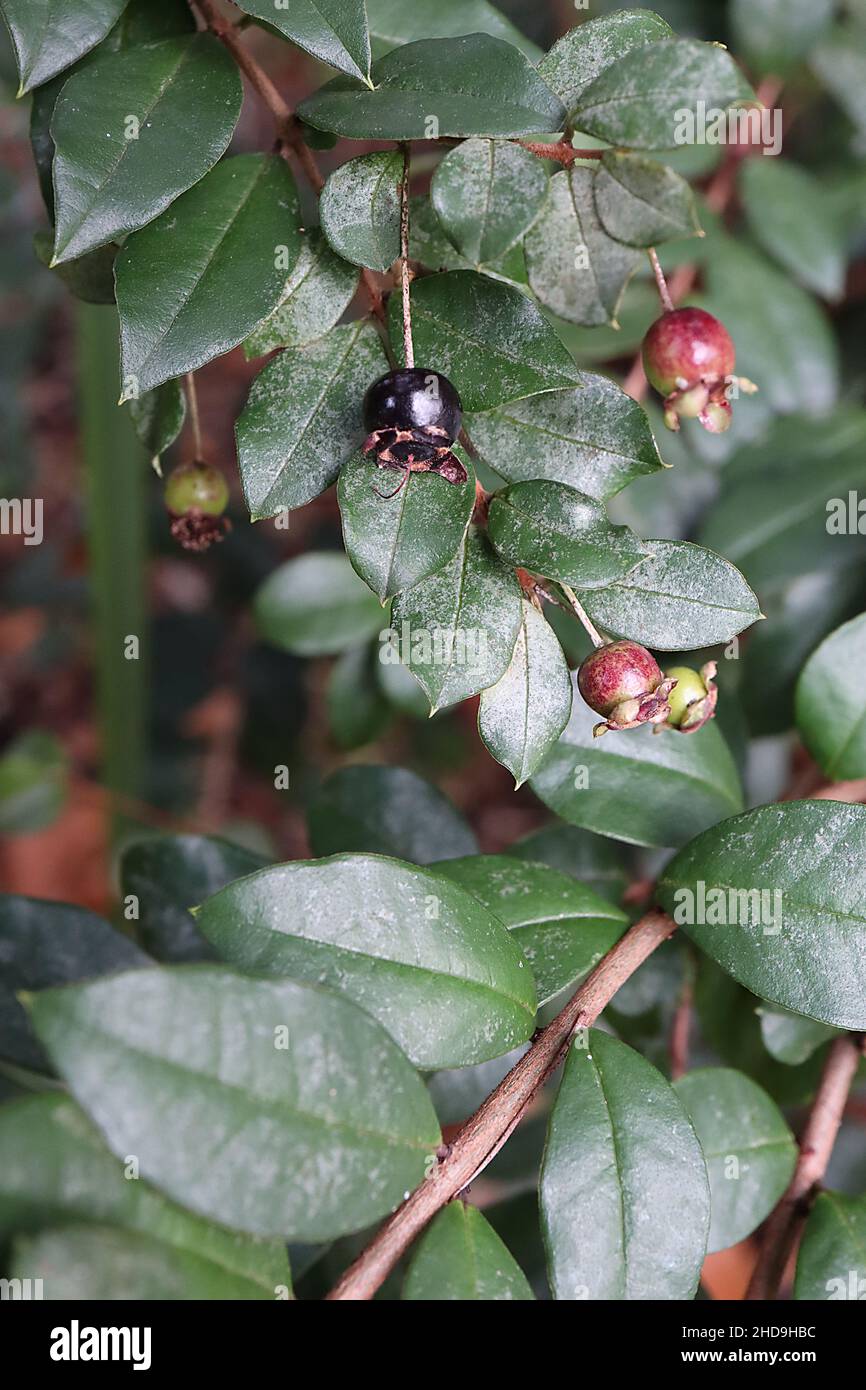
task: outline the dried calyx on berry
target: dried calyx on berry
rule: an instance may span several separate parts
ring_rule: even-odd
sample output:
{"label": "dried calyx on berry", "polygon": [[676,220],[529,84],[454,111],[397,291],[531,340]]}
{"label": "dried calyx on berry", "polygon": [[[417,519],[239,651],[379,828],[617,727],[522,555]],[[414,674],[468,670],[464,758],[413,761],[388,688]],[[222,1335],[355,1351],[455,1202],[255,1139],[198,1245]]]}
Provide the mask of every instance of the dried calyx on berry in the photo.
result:
{"label": "dried calyx on berry", "polygon": [[620,640],[600,646],[584,660],[578,671],[578,687],[583,698],[592,709],[604,716],[604,720],[593,728],[596,738],[609,730],[630,729],[644,723],[660,724],[668,718],[670,711],[669,697],[676,683],[675,679],[664,677],[655,659],[645,647],[634,641]]}
{"label": "dried calyx on berry", "polygon": [[422,367],[394,370],[379,379],[367,390],[364,401],[364,421],[368,436],[363,447],[365,454],[373,453],[379,467],[402,472],[401,481],[392,493],[379,495],[388,497],[396,495],[405,484],[412,472],[436,472],[450,483],[458,485],[467,482],[467,470],[450,449],[461,431],[462,408],[459,396],[453,384],[442,374]]}
{"label": "dried calyx on berry", "polygon": [[229,501],[229,490],[224,475],[215,466],[199,461],[190,461],[179,465],[170,473],[165,486],[164,500],[171,519],[171,533],[184,549],[201,552],[208,549],[212,543],[222,540],[231,527],[229,520],[222,515]]}
{"label": "dried calyx on berry", "polygon": [[714,680],[717,670],[716,661],[710,661],[700,668],[699,672],[687,667],[672,667],[665,674],[665,679],[674,681],[674,688],[669,698],[670,712],[665,726],[674,728],[683,733],[695,732],[714,717],[718,695],[718,690]]}
{"label": "dried calyx on berry", "polygon": [[704,310],[691,307],[665,312],[650,328],[642,343],[642,361],[648,381],[665,399],[664,420],[669,429],[678,430],[680,418],[697,418],[708,431],[718,433],[728,429],[732,419],[731,397],[740,391],[750,394],[758,389],[750,380],[734,375],[735,347],[722,322]]}

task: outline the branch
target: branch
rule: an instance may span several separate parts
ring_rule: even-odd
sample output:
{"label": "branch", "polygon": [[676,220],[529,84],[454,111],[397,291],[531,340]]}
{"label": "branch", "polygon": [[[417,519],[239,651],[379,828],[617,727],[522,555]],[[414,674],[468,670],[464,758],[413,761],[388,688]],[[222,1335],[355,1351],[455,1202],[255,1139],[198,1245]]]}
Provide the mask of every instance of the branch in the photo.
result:
{"label": "branch", "polygon": [[549,144],[518,139],[515,143],[537,157],[552,160],[568,168],[579,159],[601,159],[605,152],[604,148],[584,149],[576,148],[567,141],[563,141]]}
{"label": "branch", "polygon": [[802,1136],[798,1161],[789,1186],[766,1223],[758,1259],[746,1296],[751,1301],[775,1299],[790,1257],[798,1245],[805,1223],[828,1164],[842,1119],[845,1106],[864,1048],[864,1038],[850,1034],[837,1039],[830,1048],[813,1105]]}
{"label": "branch", "polygon": [[410,183],[410,145],[406,142],[403,147],[403,170],[400,188],[400,272],[402,299],[402,318],[405,368],[410,369],[415,365],[411,317],[409,250],[410,209],[409,203]]}
{"label": "branch", "polygon": [[659,910],[650,911],[627,932],[597,966],[558,1015],[537,1036],[526,1053],[463,1127],[432,1173],[384,1224],[376,1236],[327,1296],[330,1301],[361,1301],[371,1299],[411,1243],[441,1208],[456,1197],[487,1166],[515,1128],[540,1087],[564,1059],[572,1035],[578,1028],[590,1026],[620,987],[662,942],[677,929],[673,919]]}

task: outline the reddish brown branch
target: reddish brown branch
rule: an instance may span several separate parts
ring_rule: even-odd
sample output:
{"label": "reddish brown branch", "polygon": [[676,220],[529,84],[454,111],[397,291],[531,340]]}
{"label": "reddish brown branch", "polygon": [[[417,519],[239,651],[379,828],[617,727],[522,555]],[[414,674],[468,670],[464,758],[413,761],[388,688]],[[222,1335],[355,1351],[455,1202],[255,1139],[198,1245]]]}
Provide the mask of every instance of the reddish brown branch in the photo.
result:
{"label": "reddish brown branch", "polygon": [[547,144],[540,142],[517,140],[517,144],[539,158],[549,159],[568,167],[580,159],[600,159],[605,152],[604,148],[582,149],[573,147],[570,143],[564,141]]}
{"label": "reddish brown branch", "polygon": [[408,1247],[440,1209],[457,1196],[486,1167],[518,1123],[540,1087],[563,1060],[574,1030],[591,1025],[619,988],[648,956],[677,929],[673,919],[658,910],[647,913],[608,953],[554,1020],[537,1035],[531,1047],[468,1121],[431,1174],[384,1224],[376,1236],[327,1297],[333,1301],[361,1301],[371,1299]]}
{"label": "reddish brown branch", "polygon": [[775,1299],[790,1258],[797,1247],[808,1215],[827,1167],[842,1119],[849,1092],[863,1052],[863,1037],[847,1035],[837,1039],[830,1048],[813,1105],[802,1136],[798,1161],[790,1185],[765,1224],[757,1263],[745,1298],[755,1301]]}

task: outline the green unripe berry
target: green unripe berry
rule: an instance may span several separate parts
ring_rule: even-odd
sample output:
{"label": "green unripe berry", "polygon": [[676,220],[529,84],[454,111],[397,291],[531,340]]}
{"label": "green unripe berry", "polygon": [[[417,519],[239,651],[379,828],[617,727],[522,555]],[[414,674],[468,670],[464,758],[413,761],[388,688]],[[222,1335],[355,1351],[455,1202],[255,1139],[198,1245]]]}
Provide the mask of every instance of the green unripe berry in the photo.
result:
{"label": "green unripe berry", "polygon": [[679,728],[689,706],[706,696],[707,688],[699,673],[691,668],[683,667],[673,667],[665,673],[668,679],[676,680],[677,683],[669,695],[670,714],[667,722]]}
{"label": "green unripe berry", "polygon": [[208,517],[218,517],[224,512],[229,500],[229,489],[223,474],[215,467],[206,463],[193,461],[178,465],[171,473],[166,483],[164,496],[167,509],[174,515],[180,516],[195,510]]}

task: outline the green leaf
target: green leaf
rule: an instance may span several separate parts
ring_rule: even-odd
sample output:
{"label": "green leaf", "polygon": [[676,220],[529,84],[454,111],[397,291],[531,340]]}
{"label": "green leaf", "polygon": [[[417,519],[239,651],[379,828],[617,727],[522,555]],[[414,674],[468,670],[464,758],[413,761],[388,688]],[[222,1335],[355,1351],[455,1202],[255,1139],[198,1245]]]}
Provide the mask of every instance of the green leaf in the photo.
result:
{"label": "green leaf", "polygon": [[290,5],[277,5],[274,0],[239,0],[239,7],[248,14],[261,18],[303,50],[327,65],[366,82],[370,71],[370,41],[364,0],[291,0]]}
{"label": "green leaf", "polygon": [[827,299],[836,300],[843,295],[846,269],[846,247],[841,223],[825,196],[824,185],[810,173],[787,160],[770,158],[745,160],[740,170],[740,187],[750,229],[757,242],[804,286]]}
{"label": "green leaf", "polygon": [[749,60],[750,67],[766,74],[785,74],[809,53],[832,19],[835,7],[832,0],[731,0],[730,15],[735,50]]}
{"label": "green leaf", "polygon": [[694,131],[690,133],[682,115],[694,116],[699,101],[703,110],[724,109],[739,103],[754,102],[754,93],[731,57],[721,45],[689,39],[670,38],[633,48],[600,72],[589,85],[580,92],[570,115],[577,129],[621,147],[650,150],[663,150],[694,142]]}
{"label": "green leaf", "polygon": [[494,261],[518,242],[532,223],[546,197],[549,178],[542,162],[529,152],[512,143],[473,139],[455,147],[438,165],[431,184],[430,196],[442,227],[458,251],[474,264]]}
{"label": "green leaf", "polygon": [[363,440],[362,400],[367,387],[388,368],[379,334],[368,321],[360,320],[332,330],[317,341],[279,354],[255,377],[245,406],[236,423],[239,466],[246,502],[254,521],[307,504],[335,481],[342,465]]}
{"label": "green leaf", "polygon": [[458,448],[457,452],[467,470],[467,481],[456,485],[433,472],[401,474],[406,483],[395,482],[395,473],[381,468],[360,453],[343,466],[337,486],[345,547],[354,569],[383,602],[443,568],[457,553],[467,529],[475,501],[474,474],[470,460]]}
{"label": "green leaf", "polygon": [[531,966],[536,985],[539,1007],[584,977],[621,936],[629,922],[626,914],[569,876],[545,866],[500,854],[451,859],[437,866],[437,872],[462,886],[508,927]]}
{"label": "green leaf", "polygon": [[673,36],[673,31],[662,17],[648,10],[628,8],[581,23],[568,31],[542,59],[538,66],[540,74],[565,105],[571,119],[584,89],[615,61],[631,50]]}
{"label": "green leaf", "polygon": [[11,37],[20,78],[19,96],[48,81],[98,44],[108,33],[125,7],[127,0],[81,0],[71,5],[65,0],[2,0],[0,7]]}
{"label": "green leaf", "polygon": [[[521,595],[514,573],[498,559],[483,532],[470,528],[450,564],[397,596],[392,609],[393,661],[402,660],[426,692],[433,712],[473,696],[499,680],[509,665],[521,620]],[[386,660],[384,647],[379,659]]]}
{"label": "green leaf", "polygon": [[314,230],[302,236],[300,253],[283,291],[280,301],[270,316],[251,333],[244,345],[246,356],[250,358],[266,354],[279,346],[302,347],[326,334],[335,325],[349,305],[357,288],[359,275],[357,269],[332,252],[320,232]]}
{"label": "green leaf", "polygon": [[458,1200],[442,1209],[423,1235],[413,1253],[402,1295],[404,1301],[534,1301],[534,1296],[522,1271],[500,1238],[477,1208]]}
{"label": "green leaf", "polygon": [[130,399],[129,407],[137,435],[148,452],[154,465],[158,464],[161,456],[177,439],[184,425],[186,417],[186,397],[180,381],[175,379],[166,382],[154,390]]}
{"label": "green leaf", "polygon": [[794,1290],[795,1300],[862,1300],[866,1279],[866,1196],[853,1197],[834,1192],[820,1192],[808,1219],[798,1254]]}
{"label": "green leaf", "polygon": [[861,614],[831,633],[811,656],[800,676],[796,692],[796,717],[798,726],[808,749],[831,781],[866,777],[866,691],[862,674],[866,671],[866,614]]}
{"label": "green leaf", "polygon": [[25,1011],[18,999],[18,992],[36,990],[150,964],[148,957],[100,916],[71,905],[3,893],[0,897],[0,1057],[37,1072],[49,1070],[44,1053],[35,1040]]}
{"label": "green leaf", "polygon": [[53,735],[37,730],[29,730],[15,738],[0,756],[0,834],[28,834],[46,827],[54,822],[59,815],[67,799],[69,766],[63,745]]}
{"label": "green leaf", "polygon": [[471,1065],[505,1053],[531,1037],[536,1009],[534,981],[518,947],[491,911],[443,876],[394,859],[366,854],[344,854],[317,861],[296,862],[265,869],[222,890],[199,908],[197,923],[222,957],[246,972],[277,978],[287,977],[328,986],[343,993],[380,1022],[416,1067],[427,1069]]}
{"label": "green leaf", "polygon": [[774,1207],[786,1189],[796,1164],[797,1146],[782,1113],[763,1089],[741,1072],[723,1067],[707,1067],[689,1072],[675,1083],[675,1089],[686,1109],[704,1153],[710,1188],[711,1221],[707,1250],[709,1254],[730,1247],[751,1234]]}
{"label": "green leaf", "polygon": [[642,156],[607,150],[598,166],[594,181],[594,192],[597,214],[606,232],[617,240],[631,246],[650,247],[672,239],[702,235],[694,194],[686,180],[668,166]]}
{"label": "green leaf", "polygon": [[762,1003],[758,1010],[762,1040],[768,1052],[777,1060],[789,1066],[797,1066],[806,1061],[826,1042],[837,1033],[835,1029],[782,1008],[778,1006]]}
{"label": "green leaf", "polygon": [[534,792],[549,808],[571,824],[633,844],[662,847],[682,845],[701,830],[743,809],[742,791],[734,760],[714,721],[688,736],[667,729],[656,737],[648,726],[594,738],[593,729],[598,719],[576,692],[572,716],[562,738],[531,782]]}
{"label": "green leaf", "polygon": [[121,886],[125,909],[131,896],[135,901],[137,931],[142,944],[157,961],[174,964],[213,959],[213,953],[196,926],[189,909],[233,880],[264,866],[265,859],[239,846],[215,837],[189,834],[154,837],[133,842],[123,851],[120,862]]}
{"label": "green leaf", "polygon": [[641,262],[641,253],[614,240],[606,233],[598,218],[593,195],[593,172],[585,166],[574,165],[570,170],[556,174],[551,180],[548,201],[524,240],[529,285],[546,308],[569,322],[589,326],[608,324],[618,328],[617,315],[622,298],[629,281]]}
{"label": "green leaf", "polygon": [[579,588],[599,588],[621,578],[647,556],[646,548],[629,528],[616,526],[609,521],[603,505],[564,484],[545,480],[514,483],[494,495],[489,505],[488,534],[497,551],[510,562],[551,579],[556,579]]}
{"label": "green leaf", "polygon": [[863,25],[853,18],[850,22],[837,25],[824,35],[812,51],[810,60],[811,66],[821,81],[851,121],[859,138],[866,129],[866,62],[864,58]]}
{"label": "green leaf", "polygon": [[506,853],[534,863],[545,864],[574,878],[610,902],[619,904],[630,881],[622,849],[610,841],[569,825],[551,824],[532,833],[508,847]]}
{"label": "green leaf", "polygon": [[346,650],[339,658],[330,672],[326,693],[326,701],[329,730],[334,741],[341,749],[348,750],[358,748],[378,738],[391,720],[392,712],[377,680],[378,650],[366,644]]}
{"label": "green leaf", "polygon": [[589,496],[604,502],[638,477],[649,475],[664,468],[645,411],[614,382],[597,373],[582,373],[578,390],[545,393],[468,418],[466,422],[473,444],[485,462],[509,483],[544,478],[568,485]]}
{"label": "green leaf", "polygon": [[399,649],[390,633],[385,641],[381,643],[379,659],[376,664],[376,674],[380,688],[391,709],[416,721],[427,719],[431,714],[428,698],[410,670],[398,660],[390,660],[390,654],[396,649],[399,657]]}
{"label": "green leaf", "polygon": [[511,661],[506,672],[496,684],[483,692],[479,705],[478,726],[481,737],[490,754],[513,774],[516,789],[531,777],[566,725],[571,707],[571,685],[567,664],[557,637],[544,617],[528,599],[522,601],[522,621]]}
{"label": "green leaf", "polygon": [[170,209],[127,241],[116,262],[116,286],[121,325],[121,368],[125,397],[149,390],[232,349],[273,310],[284,288],[286,266],[293,264],[300,250],[299,207],[293,178],[283,158],[250,153],[223,160],[193,188],[174,202]]}
{"label": "green leaf", "polygon": [[522,53],[507,42],[475,32],[465,37],[424,40],[404,45],[372,64],[372,89],[349,78],[337,77],[299,105],[298,114],[312,126],[354,139],[407,140],[449,137],[486,136],[513,137],[535,132],[553,132],[563,128],[565,110]]}
{"label": "green leaf", "polygon": [[[517,289],[475,272],[459,270],[416,279],[411,288],[413,332],[416,361],[433,363],[455,384],[466,411],[483,411],[513,400],[574,385],[580,380],[577,368],[558,336],[529,298]],[[392,296],[389,308],[391,336],[397,352],[402,352],[402,323],[398,296]]]}
{"label": "green leaf", "polygon": [[[178,196],[204,176],[226,150],[243,102],[240,76],[234,61],[213,35],[200,33],[105,55],[68,79],[56,104],[51,129],[55,144],[54,175],[56,221],[55,262],[67,261],[153,220]],[[132,138],[129,116],[138,122],[137,138]]]}
{"label": "green leaf", "polygon": [[332,249],[349,262],[383,272],[388,269],[400,254],[400,200],[399,189],[403,171],[403,159],[399,151],[382,151],[347,161],[331,174],[322,192],[320,203],[321,228]]}
{"label": "green leaf", "polygon": [[534,63],[541,56],[541,50],[521,33],[499,10],[485,0],[414,0],[410,6],[403,0],[366,0],[371,34],[376,42],[376,54],[382,54],[397,46],[421,39],[457,37],[468,34],[485,33],[506,41],[518,48]]}
{"label": "green leaf", "polygon": [[557,1300],[687,1300],[694,1297],[705,1252],[709,1219],[709,1197],[706,1170],[700,1146],[679,1097],[662,1075],[640,1055],[615,1038],[594,1029],[572,1043],[550,1119],[540,1182],[542,1222],[552,1292]]}
{"label": "green leaf", "polygon": [[739,570],[718,554],[690,542],[653,540],[645,542],[653,553],[624,576],[603,589],[588,591],[580,597],[594,623],[607,633],[630,638],[658,650],[691,650],[726,642],[762,617],[758,601]]}
{"label": "green leaf", "polygon": [[78,1100],[118,1157],[136,1154],[142,1176],[191,1211],[253,1234],[317,1242],[366,1226],[394,1208],[405,1193],[423,1179],[426,1161],[439,1144],[438,1128],[424,1085],[380,1025],[343,997],[288,981],[251,980],[219,967],[183,965],[121,975],[109,980],[34,995],[30,1005],[38,1034]]}
{"label": "green leaf", "polygon": [[326,855],[348,851],[382,854],[420,864],[477,853],[477,841],[463,817],[437,788],[406,768],[372,765],[342,767],[326,779],[308,810],[308,834],[314,854]]}
{"label": "green leaf", "polygon": [[300,656],[328,655],[342,651],[379,632],[383,625],[383,612],[375,598],[355,574],[344,555],[336,552],[311,552],[288,561],[273,572],[258,590],[253,601],[257,630],[266,641]]}
{"label": "green leaf", "polygon": [[39,260],[57,276],[75,297],[87,303],[100,304],[113,304],[115,300],[114,267],[119,248],[114,242],[52,268],[54,233],[50,230],[43,230],[34,234],[34,250]]}
{"label": "green leaf", "polygon": [[[196,1261],[188,1270],[192,1283],[183,1282],[184,1293],[150,1293],[149,1297],[274,1298],[277,1286],[292,1289],[284,1245],[252,1239],[210,1224],[171,1203],[145,1181],[128,1179],[126,1165],[108,1152],[95,1129],[67,1095],[39,1095],[0,1110],[0,1230],[5,1234],[40,1231],[48,1226],[84,1223],[114,1228],[114,1232],[145,1236],[168,1257],[169,1268],[176,1268],[172,1255]],[[59,1297],[52,1278],[47,1285],[48,1296]],[[132,1297],[140,1294],[108,1292],[107,1297]],[[208,1286],[208,1293],[191,1293],[189,1289]],[[69,1295],[77,1299],[85,1295],[78,1288]],[[39,1275],[37,1263],[33,1263],[30,1275]]]}
{"label": "green leaf", "polygon": [[829,801],[806,801],[757,808],[699,835],[666,867],[657,885],[661,900],[700,947],[738,981],[764,999],[836,1027],[860,1030],[866,1027],[866,965],[863,949],[866,852],[866,808]]}

